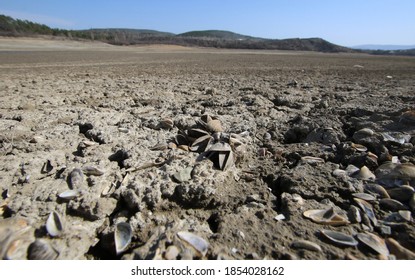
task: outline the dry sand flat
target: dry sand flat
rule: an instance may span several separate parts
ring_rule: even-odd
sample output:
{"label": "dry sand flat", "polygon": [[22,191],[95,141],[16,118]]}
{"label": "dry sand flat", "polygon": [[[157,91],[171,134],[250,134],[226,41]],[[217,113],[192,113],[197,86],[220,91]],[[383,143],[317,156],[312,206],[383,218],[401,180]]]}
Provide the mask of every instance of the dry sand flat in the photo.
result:
{"label": "dry sand flat", "polygon": [[[413,177],[393,178],[392,182],[388,176],[403,166],[411,172],[415,161],[413,119],[401,113],[414,108],[415,59],[406,57],[380,57],[364,55],[197,49],[169,46],[116,47],[103,44],[33,39],[2,39],[0,44],[0,186],[2,192],[0,225],[2,258],[19,258],[100,259],[104,258],[229,259],[344,259],[413,258],[415,246],[413,217]],[[188,152],[176,147],[188,148],[177,136],[197,126],[202,116],[207,114],[217,117],[224,130],[221,141],[229,141],[229,132],[242,143],[232,151],[237,161],[225,171],[219,170],[201,153]],[[328,239],[328,230],[337,231],[354,238],[357,243],[341,245]],[[44,225],[54,210],[62,220],[62,227],[52,230]],[[131,240],[127,237],[125,249],[114,235],[131,227]],[[358,169],[366,165],[378,178],[364,177]],[[74,189],[77,197],[71,199],[59,198],[60,193]],[[375,198],[365,204],[355,197],[371,200],[360,193],[370,194]],[[387,196],[400,200],[401,204],[381,199]],[[392,238],[408,250],[402,248],[388,238]],[[386,165],[391,160],[398,163]]]}

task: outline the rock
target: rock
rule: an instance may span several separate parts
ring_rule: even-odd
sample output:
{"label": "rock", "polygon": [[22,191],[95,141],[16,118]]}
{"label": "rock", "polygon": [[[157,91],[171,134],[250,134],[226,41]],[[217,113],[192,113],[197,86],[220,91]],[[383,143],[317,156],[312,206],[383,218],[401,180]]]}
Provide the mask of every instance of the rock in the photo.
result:
{"label": "rock", "polygon": [[178,183],[182,183],[191,180],[191,174],[193,169],[192,167],[188,167],[180,171],[175,173],[173,176],[173,177]]}

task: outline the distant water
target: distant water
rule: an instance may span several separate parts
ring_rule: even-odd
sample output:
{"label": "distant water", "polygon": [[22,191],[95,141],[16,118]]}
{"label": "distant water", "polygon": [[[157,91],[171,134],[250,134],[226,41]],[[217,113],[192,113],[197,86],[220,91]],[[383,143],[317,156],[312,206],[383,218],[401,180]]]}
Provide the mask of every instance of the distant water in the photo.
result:
{"label": "distant water", "polygon": [[415,45],[382,45],[366,44],[368,45],[364,45],[352,46],[351,48],[357,49],[376,50],[400,50],[415,49]]}

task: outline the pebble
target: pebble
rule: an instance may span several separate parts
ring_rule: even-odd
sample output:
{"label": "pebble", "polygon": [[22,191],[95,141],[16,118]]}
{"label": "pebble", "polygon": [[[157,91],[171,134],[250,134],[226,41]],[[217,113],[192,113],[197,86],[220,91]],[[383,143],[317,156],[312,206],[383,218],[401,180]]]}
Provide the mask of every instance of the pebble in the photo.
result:
{"label": "pebble", "polygon": [[280,221],[285,220],[285,216],[282,214],[279,214],[273,218],[277,221]]}
{"label": "pebble", "polygon": [[164,256],[165,259],[168,260],[173,260],[177,259],[178,256],[180,252],[178,248],[174,245],[170,245],[166,250]]}
{"label": "pebble", "polygon": [[177,182],[182,183],[191,180],[191,173],[193,169],[193,167],[188,167],[184,169],[183,169],[180,171],[176,172],[173,176],[173,177]]}

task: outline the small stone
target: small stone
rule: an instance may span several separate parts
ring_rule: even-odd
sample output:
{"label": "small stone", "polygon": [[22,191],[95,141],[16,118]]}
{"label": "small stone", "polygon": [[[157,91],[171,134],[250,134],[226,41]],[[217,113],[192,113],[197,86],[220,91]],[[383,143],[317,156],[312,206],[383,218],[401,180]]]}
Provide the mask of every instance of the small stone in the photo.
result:
{"label": "small stone", "polygon": [[43,140],[44,139],[40,136],[33,136],[31,140],[28,142],[36,144],[37,143],[41,143]]}
{"label": "small stone", "polygon": [[391,235],[392,231],[391,232],[391,227],[386,225],[381,225],[380,228],[381,234],[384,235]]}
{"label": "small stone", "polygon": [[272,137],[270,133],[266,132],[263,137],[264,139],[264,140],[268,141],[271,140]]}
{"label": "small stone", "polygon": [[292,200],[298,204],[299,205],[303,205],[304,203],[304,199],[298,194],[293,194],[292,196]]}
{"label": "small stone", "polygon": [[173,260],[177,259],[177,255],[178,256],[180,252],[178,248],[176,246],[172,245],[166,249],[165,255],[164,253],[164,258],[167,260]]}
{"label": "small stone", "polygon": [[398,212],[399,214],[404,220],[409,222],[410,220],[411,222],[411,211],[405,210],[399,210]]}
{"label": "small stone", "polygon": [[177,182],[182,183],[191,180],[191,173],[193,169],[193,167],[188,167],[180,171],[175,173],[173,176],[173,177]]}
{"label": "small stone", "polygon": [[285,220],[285,216],[282,214],[279,214],[273,218],[277,221],[280,221]]}

